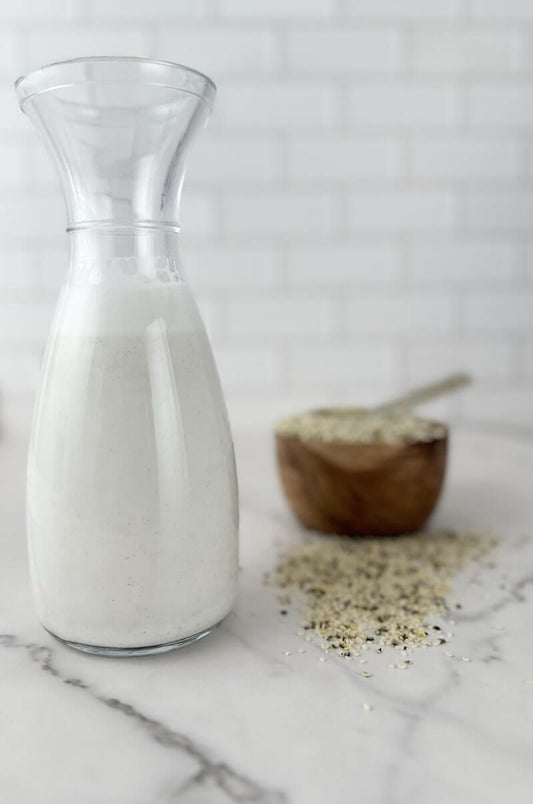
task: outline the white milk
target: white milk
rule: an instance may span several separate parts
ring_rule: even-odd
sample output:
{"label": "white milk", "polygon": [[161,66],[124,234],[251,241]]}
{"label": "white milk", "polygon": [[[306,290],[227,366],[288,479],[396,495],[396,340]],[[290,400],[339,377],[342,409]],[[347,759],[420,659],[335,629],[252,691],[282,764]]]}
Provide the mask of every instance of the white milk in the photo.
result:
{"label": "white milk", "polygon": [[91,645],[120,648],[147,646],[176,641],[218,624],[231,608],[236,587],[238,518],[233,450],[224,404],[208,341],[186,285],[169,283],[143,287],[69,286],[64,290],[46,358],[43,385],[37,405],[28,469],[28,525],[30,564],[40,618],[47,629],[65,640]]}

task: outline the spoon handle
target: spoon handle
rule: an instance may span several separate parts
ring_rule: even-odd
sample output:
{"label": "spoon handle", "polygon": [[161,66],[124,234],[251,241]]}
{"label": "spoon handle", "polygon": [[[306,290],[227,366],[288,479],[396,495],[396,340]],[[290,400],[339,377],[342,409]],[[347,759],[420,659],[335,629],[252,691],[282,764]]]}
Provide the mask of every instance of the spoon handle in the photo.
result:
{"label": "spoon handle", "polygon": [[412,407],[447,393],[457,390],[462,387],[471,383],[472,379],[467,373],[455,373],[439,381],[413,390],[403,395],[372,408],[372,413],[385,413],[397,408],[408,407]]}

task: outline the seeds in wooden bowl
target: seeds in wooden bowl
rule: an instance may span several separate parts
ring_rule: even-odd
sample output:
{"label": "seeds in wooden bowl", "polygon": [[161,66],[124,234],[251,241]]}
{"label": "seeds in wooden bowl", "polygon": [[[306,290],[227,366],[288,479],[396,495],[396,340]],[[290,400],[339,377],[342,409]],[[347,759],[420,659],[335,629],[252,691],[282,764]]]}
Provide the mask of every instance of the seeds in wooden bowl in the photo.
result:
{"label": "seeds in wooden bowl", "polygon": [[330,533],[388,535],[403,534],[420,530],[434,509],[441,491],[445,474],[448,438],[446,425],[416,417],[408,412],[391,412],[387,415],[363,412],[349,408],[334,408],[308,412],[283,420],[276,429],[276,451],[281,483],[290,507],[304,525],[314,530]]}
{"label": "seeds in wooden bowl", "polygon": [[309,411],[286,418],[279,422],[276,428],[276,435],[295,436],[305,441],[318,440],[327,442],[338,441],[349,443],[376,444],[388,444],[426,442],[444,437],[446,430],[445,426],[437,422],[417,417],[405,410],[397,410],[386,413],[368,413],[362,410],[352,409],[332,409]]}

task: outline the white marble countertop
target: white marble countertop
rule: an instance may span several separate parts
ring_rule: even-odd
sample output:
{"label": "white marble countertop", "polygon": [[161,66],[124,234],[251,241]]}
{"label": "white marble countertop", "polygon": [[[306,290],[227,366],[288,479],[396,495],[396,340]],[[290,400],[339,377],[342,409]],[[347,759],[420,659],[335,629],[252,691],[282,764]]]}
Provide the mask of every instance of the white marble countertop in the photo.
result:
{"label": "white marble countertop", "polygon": [[275,591],[261,583],[264,572],[274,567],[279,546],[302,538],[302,532],[288,513],[279,492],[267,437],[237,440],[242,505],[241,580],[238,606],[218,631],[201,643],[167,655],[129,659],[112,659],[79,654],[56,643],[37,623],[32,606],[25,556],[23,497],[25,445],[4,436],[0,441],[1,582],[0,587],[0,804],[220,804],[231,802],[266,804],[342,804],[360,800],[368,804],[530,803],[533,799],[533,685],[525,683],[533,677],[533,537],[533,446],[533,441],[457,430],[454,434],[448,485],[434,524],[490,529],[504,536],[496,570],[480,569],[472,582],[460,581],[454,593],[464,606],[455,616],[454,658],[446,657],[442,647],[418,650],[412,667],[403,673],[389,669],[390,655],[367,652],[371,678],[362,678],[359,664],[323,654],[319,645],[296,636],[297,615],[280,616]]}

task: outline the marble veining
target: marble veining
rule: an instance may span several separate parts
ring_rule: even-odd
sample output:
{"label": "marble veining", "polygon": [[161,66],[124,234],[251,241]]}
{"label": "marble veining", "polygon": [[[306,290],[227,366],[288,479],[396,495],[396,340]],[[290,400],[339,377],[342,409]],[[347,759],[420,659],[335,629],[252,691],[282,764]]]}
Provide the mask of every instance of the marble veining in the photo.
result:
{"label": "marble veining", "polygon": [[373,804],[472,802],[482,804],[530,804],[533,793],[533,528],[529,480],[533,466],[533,444],[519,438],[470,430],[454,433],[449,481],[434,527],[472,527],[499,535],[500,543],[492,566],[474,565],[460,575],[449,597],[450,609],[441,624],[454,635],[446,645],[414,651],[412,666],[400,671],[389,667],[399,655],[392,648],[369,647],[364,664],[322,652],[319,639],[298,637],[299,617],[294,607],[282,617],[275,589],[264,585],[263,576],[275,566],[279,550],[306,536],[287,511],[278,488],[269,439],[258,436],[237,440],[241,489],[242,534],[240,594],[237,605],[218,632],[194,646],[164,656],[114,659],[81,655],[55,642],[35,621],[26,567],[23,502],[25,444],[4,438],[0,442],[0,494],[2,569],[0,600],[0,706],[4,742],[0,758],[0,804],[271,804],[348,804],[360,800]]}
{"label": "marble veining", "polygon": [[100,695],[87,683],[78,678],[64,676],[54,664],[54,649],[50,646],[20,642],[14,634],[0,634],[0,647],[26,651],[32,662],[37,664],[43,672],[50,674],[64,684],[80,689],[97,701],[128,718],[132,719],[157,743],[194,759],[198,766],[197,771],[178,785],[174,791],[175,801],[187,801],[187,794],[204,789],[226,795],[228,802],[257,802],[257,804],[283,804],[286,799],[282,793],[268,790],[230,767],[223,762],[213,760],[206,751],[186,736],[178,733],[161,722],[147,716],[130,704],[118,699]]}

